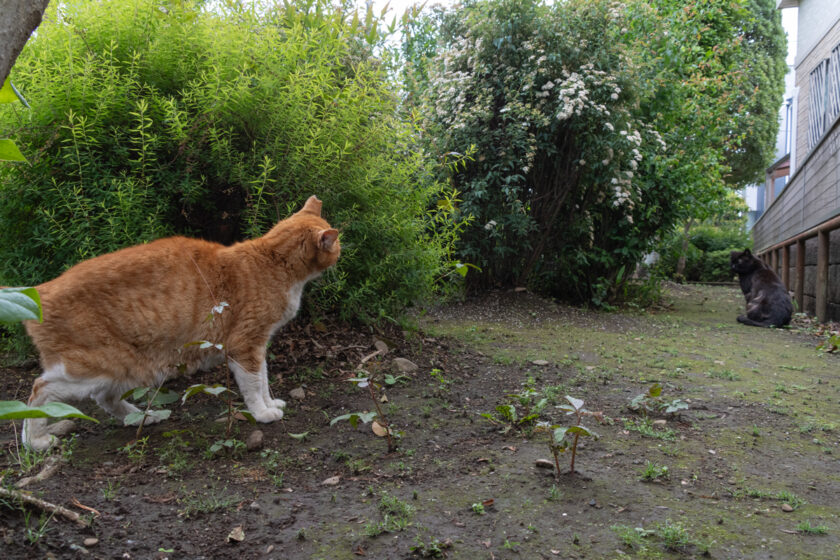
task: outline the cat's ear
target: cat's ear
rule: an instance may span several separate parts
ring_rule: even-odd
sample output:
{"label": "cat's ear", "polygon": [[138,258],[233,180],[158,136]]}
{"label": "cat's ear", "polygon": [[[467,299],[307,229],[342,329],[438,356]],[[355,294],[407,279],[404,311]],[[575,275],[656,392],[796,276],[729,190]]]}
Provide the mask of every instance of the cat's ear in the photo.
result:
{"label": "cat's ear", "polygon": [[748,256],[751,255],[751,252],[749,248],[745,248],[744,253],[744,254]]}
{"label": "cat's ear", "polygon": [[301,210],[301,212],[305,212],[313,214],[320,217],[321,216],[322,202],[314,195],[308,199]]}
{"label": "cat's ear", "polygon": [[338,230],[330,228],[330,229],[322,230],[319,234],[319,249],[331,252],[338,238]]}

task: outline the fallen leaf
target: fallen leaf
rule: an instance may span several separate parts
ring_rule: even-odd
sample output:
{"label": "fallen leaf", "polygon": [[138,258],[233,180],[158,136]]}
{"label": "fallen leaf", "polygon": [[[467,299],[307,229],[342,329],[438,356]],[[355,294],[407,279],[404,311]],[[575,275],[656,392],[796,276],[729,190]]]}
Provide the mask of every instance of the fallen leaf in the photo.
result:
{"label": "fallen leaf", "polygon": [[232,529],[227,537],[228,542],[241,542],[245,539],[245,534],[243,529],[241,525]]}
{"label": "fallen leaf", "polygon": [[341,476],[337,475],[326,479],[322,482],[322,485],[329,486],[334,486],[339,484]]}
{"label": "fallen leaf", "polygon": [[494,499],[490,498],[492,499],[489,499],[482,501],[482,505],[485,507],[492,507],[494,503]]}
{"label": "fallen leaf", "polygon": [[373,421],[371,426],[373,433],[379,437],[385,437],[388,433],[388,429],[376,421]]}

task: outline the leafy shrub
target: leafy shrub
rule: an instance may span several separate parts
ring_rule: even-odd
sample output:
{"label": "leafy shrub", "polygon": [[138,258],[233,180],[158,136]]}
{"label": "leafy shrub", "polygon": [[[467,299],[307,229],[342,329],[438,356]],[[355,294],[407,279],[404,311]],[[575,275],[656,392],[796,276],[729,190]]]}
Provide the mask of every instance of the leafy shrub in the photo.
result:
{"label": "leafy shrub", "polygon": [[429,31],[418,24],[404,52],[418,67],[407,84],[420,84],[414,98],[422,98],[422,112],[432,149],[441,153],[463,152],[473,145],[471,160],[452,177],[462,194],[464,210],[477,218],[461,239],[460,257],[483,268],[471,278],[477,286],[528,284],[542,292],[588,301],[600,280],[612,281],[623,264],[629,269],[645,248],[648,228],[656,229],[659,217],[647,204],[661,198],[654,188],[643,192],[632,182],[646,148],[652,154],[660,147],[655,134],[632,116],[638,81],[632,67],[623,62],[621,46],[621,14],[607,2],[558,2],[549,7],[540,1],[502,0],[466,3],[459,9],[439,14],[438,54],[432,59],[427,52]]}
{"label": "leafy shrub", "polygon": [[264,10],[251,10],[233,2],[204,11],[202,3],[140,0],[131,3],[105,0],[101,2],[71,1],[51,6],[47,17],[18,60],[13,77],[30,101],[32,111],[0,114],[0,129],[11,130],[32,166],[0,166],[0,281],[13,284],[35,284],[49,279],[82,259],[170,234],[183,233],[227,243],[266,232],[273,223],[296,210],[311,193],[323,199],[326,218],[342,232],[343,258],[306,300],[311,311],[339,310],[344,316],[381,317],[429,293],[457,232],[452,201],[436,204],[445,194],[416,143],[414,125],[396,119],[397,96],[387,77],[387,66],[372,54],[378,40],[377,18],[355,18],[323,1],[267,4]]}
{"label": "leafy shrub", "polygon": [[[474,0],[411,22],[405,47],[407,102],[420,107],[431,153],[470,152],[471,160],[452,177],[455,187],[463,193],[463,208],[477,218],[461,239],[460,257],[482,267],[482,273],[470,277],[473,287],[527,285],[538,292],[609,307],[632,275],[627,274],[655,242],[679,223],[706,218],[724,195],[731,172],[728,155],[739,153],[750,119],[765,119],[771,130],[775,125],[774,106],[747,112],[736,109],[753,100],[755,87],[739,67],[762,67],[781,60],[774,49],[749,56],[761,33],[773,33],[776,27],[766,26],[758,33],[746,0],[732,2],[680,1],[615,1]],[[763,10],[760,16],[778,23],[775,12]],[[760,168],[753,165],[738,172],[745,176]]]}
{"label": "leafy shrub", "polygon": [[690,240],[693,245],[703,252],[712,252],[726,250],[740,250],[751,245],[751,240],[749,234],[741,224],[736,224],[735,227],[718,227],[708,224],[702,224],[693,228],[690,233]]}
{"label": "leafy shrub", "polygon": [[730,251],[738,249],[724,249],[722,250],[704,252],[699,280],[709,282],[721,282],[732,281],[735,276],[730,267]]}

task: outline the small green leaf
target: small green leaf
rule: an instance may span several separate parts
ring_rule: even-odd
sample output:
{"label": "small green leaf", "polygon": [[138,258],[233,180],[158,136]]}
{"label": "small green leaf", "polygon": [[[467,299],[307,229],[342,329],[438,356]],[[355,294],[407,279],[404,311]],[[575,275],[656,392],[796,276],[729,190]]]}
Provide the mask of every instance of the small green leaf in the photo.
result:
{"label": "small green leaf", "polygon": [[206,393],[217,397],[228,390],[227,388],[219,384],[209,386],[202,384],[196,384],[187,388],[184,393],[182,399],[181,397],[182,404],[190,397],[199,393]]}
{"label": "small green leaf", "polygon": [[246,410],[240,410],[239,413],[246,418],[250,424],[256,424],[256,420],[252,413],[250,411]]}
{"label": "small green leaf", "polygon": [[146,414],[146,416],[160,420],[164,420],[170,417],[172,411],[168,409],[156,409],[154,410],[149,410]]}
{"label": "small green leaf", "polygon": [[653,398],[660,396],[662,392],[662,388],[660,384],[659,383],[655,383],[649,388],[648,393],[650,397],[655,397]]}
{"label": "small green leaf", "polygon": [[0,322],[14,322],[26,320],[34,320],[43,321],[43,317],[40,296],[35,288],[27,287],[20,288],[8,288],[0,289]]}
{"label": "small green leaf", "polygon": [[145,416],[144,411],[139,411],[132,412],[125,416],[123,420],[125,425],[129,425],[138,424]]}
{"label": "small green leaf", "polygon": [[147,387],[139,387],[130,390],[124,393],[120,398],[124,400],[130,398],[134,400],[138,400],[144,397],[148,392],[151,389]]}
{"label": "small green leaf", "polygon": [[26,158],[23,155],[12,140],[8,139],[0,139],[0,161],[4,161],[27,162]]}
{"label": "small green leaf", "polygon": [[299,441],[302,441],[308,436],[309,432],[307,431],[305,432],[296,434],[290,433],[288,433],[289,436]]}
{"label": "small green leaf", "polygon": [[179,400],[180,396],[176,392],[165,389],[161,389],[155,396],[152,400],[152,406],[163,406],[174,402]]}
{"label": "small green leaf", "polygon": [[17,401],[0,401],[0,420],[8,420],[32,418],[77,418],[89,420],[98,423],[97,420],[86,415],[74,407],[60,402],[52,402],[36,407],[30,407],[24,403]]}
{"label": "small green leaf", "polygon": [[581,425],[571,426],[567,428],[567,433],[571,434],[575,434],[583,436],[593,437],[595,439],[599,439],[599,437],[596,433]]}
{"label": "small green leaf", "polygon": [[568,429],[568,427],[562,427],[556,428],[553,432],[553,439],[555,444],[560,444],[564,439]]}
{"label": "small green leaf", "polygon": [[0,103],[11,103],[19,100],[26,108],[30,108],[29,104],[11,82],[8,76],[0,89]]}
{"label": "small green leaf", "polygon": [[581,410],[584,405],[584,401],[580,399],[579,399],[566,395],[565,397],[566,399],[574,408],[577,411]]}
{"label": "small green leaf", "polygon": [[515,423],[517,420],[517,415],[515,407],[512,405],[500,405],[495,408],[501,415],[504,419],[510,422]]}

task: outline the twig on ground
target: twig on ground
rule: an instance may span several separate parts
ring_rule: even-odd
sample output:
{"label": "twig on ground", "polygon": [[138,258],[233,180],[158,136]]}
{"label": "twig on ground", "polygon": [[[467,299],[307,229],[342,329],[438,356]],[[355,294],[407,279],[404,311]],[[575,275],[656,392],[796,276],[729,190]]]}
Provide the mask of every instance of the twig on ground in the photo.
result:
{"label": "twig on ground", "polygon": [[34,482],[41,482],[51,477],[58,472],[58,470],[63,460],[60,455],[52,455],[46,459],[40,472],[33,476],[21,478],[15,485],[18,488],[22,488]]}
{"label": "twig on ground", "polygon": [[89,523],[78,514],[62,506],[54,504],[17,490],[0,487],[0,497],[10,498],[39,508],[46,511],[61,515],[67,519],[76,523],[82,527],[88,527]]}

